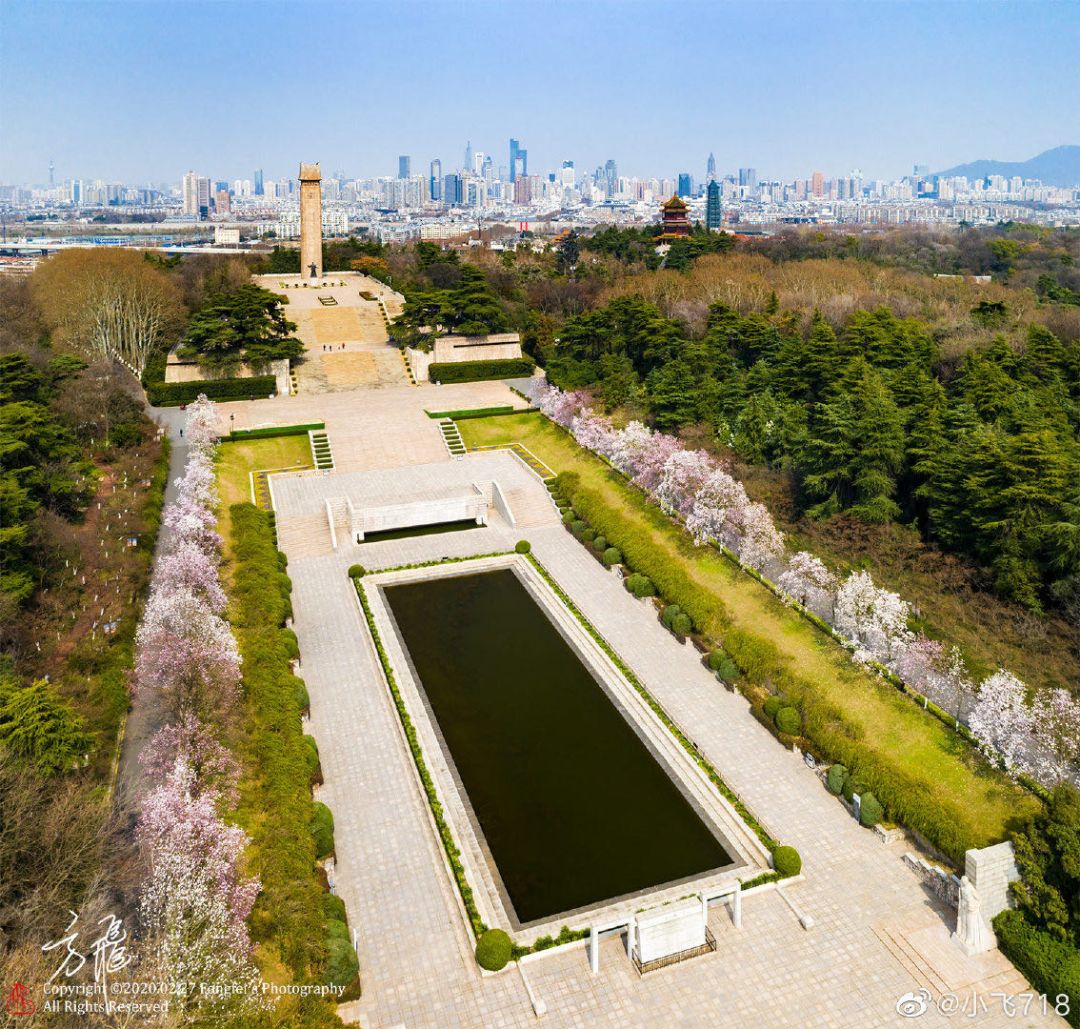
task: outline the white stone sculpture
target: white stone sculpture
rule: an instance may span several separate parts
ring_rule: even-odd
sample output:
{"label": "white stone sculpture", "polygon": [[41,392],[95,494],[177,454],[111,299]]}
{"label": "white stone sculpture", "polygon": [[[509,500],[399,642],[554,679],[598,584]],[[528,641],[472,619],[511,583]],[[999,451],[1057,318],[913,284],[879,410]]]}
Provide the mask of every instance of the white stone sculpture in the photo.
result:
{"label": "white stone sculpture", "polygon": [[972,955],[985,952],[995,947],[995,940],[982,914],[979,894],[966,875],[961,878],[960,884],[957,923],[953,936],[967,955]]}

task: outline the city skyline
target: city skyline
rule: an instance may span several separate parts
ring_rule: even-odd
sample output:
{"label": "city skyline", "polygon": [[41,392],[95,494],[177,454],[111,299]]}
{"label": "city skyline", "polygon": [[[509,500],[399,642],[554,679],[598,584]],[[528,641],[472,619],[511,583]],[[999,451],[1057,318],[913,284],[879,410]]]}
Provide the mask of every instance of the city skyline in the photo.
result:
{"label": "city skyline", "polygon": [[[176,182],[189,167],[214,175],[249,177],[261,167],[269,180],[295,174],[298,153],[354,177],[394,176],[399,155],[410,155],[417,174],[434,159],[453,170],[466,143],[505,166],[510,138],[527,148],[529,174],[557,171],[567,159],[585,172],[614,159],[621,175],[690,175],[703,182],[707,155],[714,152],[720,176],[750,166],[769,179],[843,175],[858,167],[867,179],[897,179],[921,163],[933,171],[980,158],[1021,160],[1080,136],[1080,121],[1069,106],[1080,85],[1069,51],[1080,22],[1080,7],[1034,3],[1021,5],[829,4],[684,5],[660,19],[636,17],[637,4],[590,4],[553,34],[516,9],[453,5],[411,2],[410,50],[444,55],[439,61],[401,63],[399,49],[367,44],[393,34],[397,12],[363,5],[320,4],[318,19],[327,31],[296,35],[296,9],[273,3],[223,5],[186,3],[170,7],[191,17],[162,19],[158,4],[15,3],[5,4],[0,56],[7,71],[2,109],[7,142],[0,169],[2,181],[46,183],[51,161],[57,182],[72,177],[139,182]],[[332,38],[338,47],[365,46],[363,62],[342,61],[347,73],[337,85],[322,46]],[[996,60],[1036,58],[1042,74],[1015,81],[992,72]],[[121,89],[142,102],[124,107],[101,102]],[[198,74],[185,72],[182,56],[196,46],[201,56]],[[656,82],[640,74],[642,60],[657,72]],[[51,59],[34,60],[45,40]],[[603,53],[589,44],[603,32]],[[672,60],[675,40],[684,52]],[[119,145],[139,138],[138,149]]]}

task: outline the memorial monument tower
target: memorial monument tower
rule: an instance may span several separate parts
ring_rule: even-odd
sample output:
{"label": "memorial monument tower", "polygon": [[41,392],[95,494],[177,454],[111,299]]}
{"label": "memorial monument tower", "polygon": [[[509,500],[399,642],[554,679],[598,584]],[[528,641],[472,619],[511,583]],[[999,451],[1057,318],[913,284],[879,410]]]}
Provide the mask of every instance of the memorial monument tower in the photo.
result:
{"label": "memorial monument tower", "polygon": [[321,170],[318,163],[300,165],[299,177],[300,183],[300,231],[301,235],[300,254],[301,274],[302,278],[321,279],[323,271],[322,254]]}

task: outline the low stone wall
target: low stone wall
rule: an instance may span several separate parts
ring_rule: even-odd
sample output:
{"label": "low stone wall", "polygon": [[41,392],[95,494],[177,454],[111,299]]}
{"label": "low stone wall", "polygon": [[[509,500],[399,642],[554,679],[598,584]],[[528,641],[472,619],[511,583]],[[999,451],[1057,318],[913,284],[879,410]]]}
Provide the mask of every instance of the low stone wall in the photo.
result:
{"label": "low stone wall", "polygon": [[957,907],[959,900],[959,879],[946,869],[927,861],[923,858],[911,852],[906,852],[903,858],[905,862],[928,888],[939,898],[952,907]]}

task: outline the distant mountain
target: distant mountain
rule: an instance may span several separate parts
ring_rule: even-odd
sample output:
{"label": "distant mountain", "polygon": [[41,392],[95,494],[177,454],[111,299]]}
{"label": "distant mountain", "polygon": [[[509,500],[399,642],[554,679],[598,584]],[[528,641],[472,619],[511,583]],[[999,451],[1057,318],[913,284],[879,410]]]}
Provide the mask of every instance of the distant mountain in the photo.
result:
{"label": "distant mountain", "polygon": [[989,175],[1014,176],[1041,180],[1044,184],[1065,187],[1080,185],[1080,145],[1064,145],[1046,151],[1024,162],[1008,162],[984,159],[956,166],[938,173],[943,176],[963,176],[969,179],[980,179]]}

